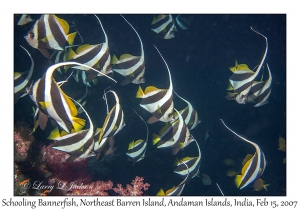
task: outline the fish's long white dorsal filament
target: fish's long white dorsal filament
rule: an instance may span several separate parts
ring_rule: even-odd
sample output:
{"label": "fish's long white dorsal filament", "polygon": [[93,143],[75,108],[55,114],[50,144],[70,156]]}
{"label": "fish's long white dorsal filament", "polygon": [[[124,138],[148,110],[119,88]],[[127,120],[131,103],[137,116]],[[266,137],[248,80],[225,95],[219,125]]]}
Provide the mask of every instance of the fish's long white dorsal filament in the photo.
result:
{"label": "fish's long white dorsal filament", "polygon": [[133,109],[133,110],[143,121],[146,126],[147,130],[147,135],[146,142],[148,139],[149,131],[148,126],[144,119]]}
{"label": "fish's long white dorsal filament", "polygon": [[156,46],[154,44],[154,46],[160,55],[166,66],[168,71],[170,82],[170,89],[173,89],[171,75],[167,62],[165,60]]}
{"label": "fish's long white dorsal filament", "polygon": [[63,62],[55,64],[49,67],[48,70],[52,73],[58,68],[62,66],[71,65],[77,65],[85,67],[97,72],[108,78],[116,83],[117,83],[117,81],[105,74],[100,71],[99,71],[94,68],[87,65],[76,62],[69,61],[71,62]]}
{"label": "fish's long white dorsal filament", "polygon": [[220,119],[221,121],[227,129],[240,138],[249,143],[256,147],[258,146],[254,143],[241,136],[235,132],[226,125],[222,119]]}
{"label": "fish's long white dorsal filament", "polygon": [[251,27],[250,26],[251,30],[265,38],[266,42],[266,47],[265,52],[260,64],[259,65],[257,69],[257,72],[259,72],[262,66],[267,54],[268,48],[268,44],[267,37],[255,30]]}
{"label": "fish's long white dorsal filament", "polygon": [[105,43],[108,44],[108,41],[106,33],[104,29],[100,20],[96,14],[93,15],[98,19],[98,20],[103,31],[105,38]]}
{"label": "fish's long white dorsal filament", "polygon": [[127,20],[124,16],[120,14],[120,15],[131,27],[135,32],[137,35],[140,41],[141,47],[141,53],[143,57],[143,46],[142,41],[138,33],[135,29],[129,22],[128,20],[127,22]]}

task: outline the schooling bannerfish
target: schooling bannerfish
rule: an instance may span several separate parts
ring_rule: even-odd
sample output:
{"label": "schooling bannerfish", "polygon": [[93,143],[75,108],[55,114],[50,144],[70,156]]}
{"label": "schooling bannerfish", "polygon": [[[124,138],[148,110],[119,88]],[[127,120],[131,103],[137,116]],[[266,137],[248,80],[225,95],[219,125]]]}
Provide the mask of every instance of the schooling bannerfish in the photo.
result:
{"label": "schooling bannerfish", "polygon": [[47,14],[41,16],[35,23],[32,29],[28,32],[26,36],[24,37],[30,46],[39,50],[46,58],[50,59],[51,57],[47,49],[58,50],[64,50],[67,42],[71,45],[73,45],[74,40],[76,36],[77,32],[69,33],[69,24],[63,19],[59,18],[55,15],[51,14]]}
{"label": "schooling bannerfish", "polygon": [[263,173],[267,164],[264,153],[256,143],[252,142],[241,136],[236,133],[227,126],[221,118],[222,122],[227,129],[240,138],[245,141],[251,144],[255,147],[256,151],[254,155],[246,162],[242,169],[241,175],[237,175],[235,181],[237,188],[242,189],[250,184],[260,177]]}
{"label": "schooling bannerfish", "polygon": [[126,85],[130,83],[136,84],[140,84],[145,82],[144,76],[145,72],[145,71],[144,50],[142,41],[139,35],[133,26],[121,15],[124,19],[131,27],[134,30],[138,37],[140,42],[141,48],[141,56],[133,56],[129,54],[125,54],[121,55],[120,59],[118,60],[116,56],[114,55],[111,62],[113,65],[112,70],[124,76],[125,78],[121,83],[122,86]]}
{"label": "schooling bannerfish", "polygon": [[147,123],[150,124],[154,123],[158,121],[167,122],[173,121],[174,120],[173,111],[174,107],[173,100],[173,88],[170,71],[166,62],[156,47],[154,46],[157,50],[164,62],[167,68],[169,76],[169,84],[170,84],[168,89],[159,89],[153,86],[149,86],[145,89],[145,93],[140,86],[136,95],[137,98],[142,98],[140,105],[142,107],[153,115],[152,117],[148,119]]}

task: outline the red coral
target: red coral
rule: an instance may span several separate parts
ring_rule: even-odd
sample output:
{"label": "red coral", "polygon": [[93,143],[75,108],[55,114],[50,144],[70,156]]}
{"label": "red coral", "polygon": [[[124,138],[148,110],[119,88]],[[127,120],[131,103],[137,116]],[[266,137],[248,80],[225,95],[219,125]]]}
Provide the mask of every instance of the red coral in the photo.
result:
{"label": "red coral", "polygon": [[134,196],[143,195],[143,191],[142,190],[146,191],[150,185],[149,183],[143,183],[144,178],[136,176],[134,180],[132,180],[131,185],[127,184],[125,189],[123,188],[121,184],[117,184],[117,187],[112,189],[114,190],[114,191],[120,195],[125,196]]}
{"label": "red coral", "polygon": [[28,155],[28,151],[32,143],[32,141],[28,141],[24,140],[24,139],[18,132],[14,131],[14,135],[15,149],[15,155],[14,157],[15,161],[25,161],[27,159]]}
{"label": "red coral", "polygon": [[143,195],[143,190],[149,190],[147,189],[151,185],[147,183],[143,183],[144,178],[136,176],[135,180],[132,180],[131,185],[127,184],[125,190],[121,184],[117,184],[117,188],[113,188],[113,183],[111,180],[107,181],[102,181],[90,182],[91,180],[90,176],[87,172],[87,163],[88,159],[77,159],[72,162],[66,162],[66,160],[69,156],[69,154],[52,148],[52,145],[42,147],[42,162],[46,163],[48,167],[52,172],[52,174],[48,180],[48,184],[56,187],[56,191],[44,193],[43,195],[59,195],[57,194],[66,195],[78,195],[83,196],[87,195],[92,196],[107,196],[109,190],[113,190],[120,195],[129,195],[134,196],[139,195]]}
{"label": "red coral", "polygon": [[79,158],[72,162],[66,162],[66,161],[70,155],[65,152],[60,151],[52,148],[52,144],[48,146],[44,146],[42,149],[42,161],[46,163],[49,169],[53,172],[51,176],[49,177],[50,179],[55,178],[55,179],[64,181],[68,183],[76,181],[86,184],[90,183],[91,179],[90,175],[87,172],[87,159],[79,159]]}

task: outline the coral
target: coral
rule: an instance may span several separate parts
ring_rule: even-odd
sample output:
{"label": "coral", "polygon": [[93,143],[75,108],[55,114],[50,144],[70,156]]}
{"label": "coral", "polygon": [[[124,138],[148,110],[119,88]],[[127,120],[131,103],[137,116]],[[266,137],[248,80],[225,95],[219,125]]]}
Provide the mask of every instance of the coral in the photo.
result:
{"label": "coral", "polygon": [[14,159],[16,162],[20,162],[25,161],[28,157],[28,151],[31,145],[32,141],[27,141],[23,138],[19,132],[14,131],[14,136],[15,148]]}
{"label": "coral", "polygon": [[[43,146],[42,151],[42,159],[41,161],[46,163],[48,168],[52,173],[49,178],[50,179],[54,178],[69,183],[76,181],[86,184],[91,182],[90,176],[87,172],[87,159],[81,159],[79,158],[74,161],[70,162],[66,162],[66,161],[70,155],[65,152],[60,151],[52,148],[52,144],[47,146]],[[42,170],[46,170],[44,165]]]}
{"label": "coral", "polygon": [[131,185],[127,184],[125,189],[123,188],[121,184],[117,184],[117,187],[112,189],[115,191],[115,192],[123,196],[134,196],[143,195],[143,191],[142,190],[146,191],[150,185],[151,184],[145,183],[145,185],[143,181],[144,179],[145,178],[136,176],[134,180],[132,180]]}
{"label": "coral", "polygon": [[[67,153],[53,149],[51,144],[47,146],[43,146],[41,153],[42,159],[41,157],[42,166],[41,170],[43,170],[44,174],[51,174],[47,177],[48,179],[48,185],[56,187],[51,191],[46,191],[36,195],[67,195],[72,196],[76,195],[83,196],[89,195],[90,196],[103,196],[112,195],[114,192],[120,195],[143,195],[143,191],[148,190],[148,186],[151,186],[147,183],[143,183],[143,178],[138,176],[132,181],[131,185],[127,184],[126,188],[124,189],[121,184],[117,184],[117,188],[113,188],[113,183],[111,180],[105,181],[99,181],[91,182],[91,177],[87,169],[88,163],[88,159],[79,159],[79,158],[72,162],[66,162],[69,156]],[[51,171],[51,173],[47,173],[47,169]]]}
{"label": "coral", "polygon": [[19,167],[15,162],[14,165],[14,194],[15,196],[22,195],[20,196],[29,195],[28,190],[28,189],[25,184],[29,181],[23,173],[22,175],[21,169],[20,171]]}
{"label": "coral", "polygon": [[18,121],[15,126],[14,129],[14,161],[17,162],[23,162],[27,160],[29,156],[30,153],[29,150],[31,146],[31,145],[35,139],[34,138],[31,134],[30,136],[31,130],[26,123],[22,121]]}

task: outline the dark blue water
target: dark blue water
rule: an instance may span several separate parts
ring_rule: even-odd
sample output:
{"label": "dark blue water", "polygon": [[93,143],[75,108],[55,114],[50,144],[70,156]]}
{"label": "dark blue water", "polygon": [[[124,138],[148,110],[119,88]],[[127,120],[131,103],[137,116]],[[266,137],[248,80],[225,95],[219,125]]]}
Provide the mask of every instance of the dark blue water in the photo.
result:
{"label": "dark blue water", "polygon": [[[175,38],[168,40],[164,40],[151,30],[150,23],[155,15],[123,15],[139,33],[144,45],[146,71],[145,75],[146,81],[142,88],[153,85],[159,88],[167,88],[169,84],[168,76],[166,67],[153,45],[158,48],[166,61],[171,71],[174,90],[193,105],[198,112],[201,123],[191,132],[200,146],[202,155],[199,177],[195,177],[188,183],[183,191],[182,195],[221,195],[215,183],[219,184],[225,195],[254,195],[259,196],[286,195],[286,165],[281,162],[286,154],[278,149],[278,136],[286,137],[286,15],[184,15],[192,20],[190,28],[185,31],[180,31],[175,34]],[[117,149],[112,159],[105,164],[106,172],[101,172],[101,164],[90,161],[90,170],[94,179],[111,180],[115,183],[129,183],[136,175],[141,176],[151,185],[146,195],[154,195],[162,188],[166,190],[179,183],[183,179],[173,172],[174,168],[173,163],[176,157],[191,156],[197,155],[197,150],[191,145],[174,157],[169,149],[158,149],[152,145],[152,133],[157,133],[164,123],[158,122],[149,126],[150,132],[150,137],[145,159],[132,166],[132,162],[128,161],[125,154],[131,141],[146,137],[146,129],[144,125],[131,109],[135,109],[146,121],[151,115],[139,106],[140,100],[134,97],[139,86],[132,84],[122,87],[114,84],[106,79],[101,78],[96,86],[89,89],[89,93],[85,107],[96,127],[101,127],[106,115],[106,107],[102,97],[104,88],[112,85],[112,89],[116,91],[119,96],[121,104],[124,110],[126,126],[115,136]],[[241,105],[236,102],[225,99],[228,79],[233,74],[228,68],[234,66],[236,60],[240,63],[245,63],[252,69],[260,63],[265,49],[265,40],[251,30],[250,25],[268,38],[269,48],[265,63],[268,63],[272,73],[272,91],[268,104],[256,108],[251,104]],[[223,119],[229,127],[241,135],[258,144],[265,154],[268,164],[262,178],[266,183],[270,183],[268,190],[253,191],[253,183],[241,190],[237,189],[234,183],[234,177],[226,177],[226,172],[230,167],[224,164],[223,159],[230,158],[237,162],[236,170],[240,172],[242,166],[241,162],[248,153],[254,154],[255,150],[253,146],[237,138],[224,127],[219,119]],[[98,15],[107,34],[111,54],[121,55],[125,53],[140,56],[140,44],[136,35],[126,22],[118,15]],[[35,62],[33,78],[34,82],[42,76],[50,64],[38,50],[31,48],[23,37],[35,22],[22,26],[15,25],[14,42],[14,70],[19,72],[30,67],[30,61],[19,45],[24,46],[31,54]],[[97,20],[93,15],[57,15],[70,23],[76,23],[75,27],[80,33],[85,43],[96,44],[104,42],[104,36]],[[31,128],[33,124],[32,108],[33,103],[28,96],[19,100],[14,109],[14,121],[25,121]],[[86,87],[71,80],[63,86],[63,90],[71,97],[75,97],[84,92]],[[44,144],[49,144],[47,137],[53,128],[50,123],[44,132],[39,127],[33,135]],[[204,173],[212,178],[212,185],[204,186],[200,177]],[[175,107],[180,110],[187,106],[179,98],[174,97]],[[54,76],[58,81],[63,80],[63,76],[56,72]],[[115,73],[112,77],[121,82],[123,78]],[[111,95],[108,102],[111,108],[114,104],[114,99]],[[204,135],[208,129],[210,137],[204,142]],[[38,19],[40,15],[33,15],[33,19]],[[79,35],[74,42],[80,43]],[[265,70],[264,80],[268,77]],[[19,16],[15,16],[16,23]],[[84,114],[79,116],[85,118]]]}

